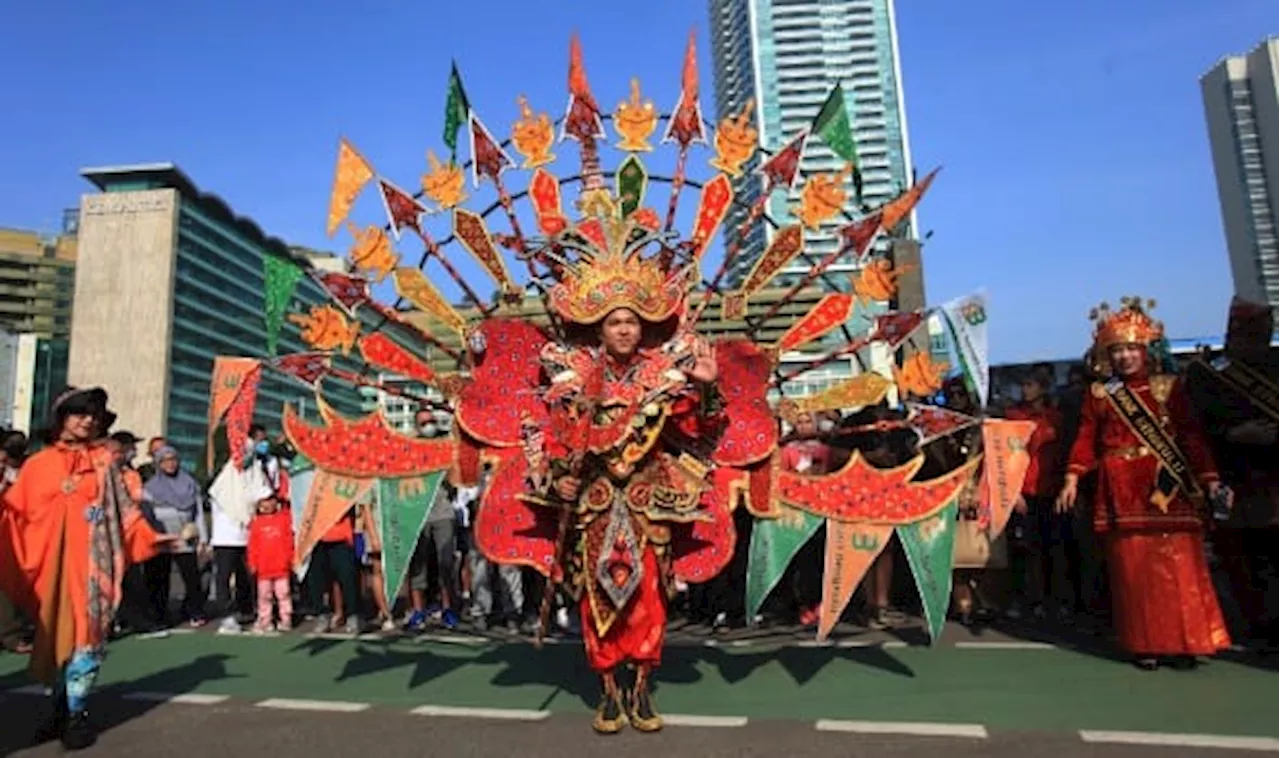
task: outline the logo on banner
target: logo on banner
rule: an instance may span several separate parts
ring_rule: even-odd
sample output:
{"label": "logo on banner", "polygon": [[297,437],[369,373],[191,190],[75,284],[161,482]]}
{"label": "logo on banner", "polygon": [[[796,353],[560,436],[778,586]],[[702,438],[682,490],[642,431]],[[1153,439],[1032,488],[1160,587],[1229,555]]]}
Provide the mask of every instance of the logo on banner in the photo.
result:
{"label": "logo on banner", "polygon": [[977,326],[985,323],[987,317],[984,305],[979,301],[970,301],[962,305],[959,312],[964,321],[971,326]]}

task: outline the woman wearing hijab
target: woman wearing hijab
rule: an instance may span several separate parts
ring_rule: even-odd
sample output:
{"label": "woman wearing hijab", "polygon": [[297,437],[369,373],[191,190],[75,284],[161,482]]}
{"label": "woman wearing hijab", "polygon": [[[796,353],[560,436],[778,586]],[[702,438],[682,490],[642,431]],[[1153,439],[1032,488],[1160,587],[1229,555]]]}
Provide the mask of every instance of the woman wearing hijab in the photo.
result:
{"label": "woman wearing hijab", "polygon": [[116,417],[106,409],[107,395],[102,389],[67,389],[58,395],[51,411],[52,423],[46,447],[26,461],[15,480],[0,494],[0,587],[37,625],[29,669],[35,678],[52,689],[55,700],[54,716],[38,735],[46,740],[59,736],[68,750],[84,749],[95,741],[95,733],[87,718],[87,696],[95,681],[120,599],[120,584],[127,564],[152,558],[171,538],[155,533],[126,491],[120,473],[102,439]]}
{"label": "woman wearing hijab", "polygon": [[182,605],[182,617],[194,627],[205,624],[204,595],[201,590],[198,554],[206,549],[208,538],[203,512],[203,496],[199,483],[181,467],[178,452],[171,446],[165,445],[155,452],[156,472],[145,484],[144,490],[151,512],[151,524],[156,530],[178,538],[169,551],[158,555],[147,563],[145,568],[148,588],[157,621],[164,624],[168,615],[172,566],[177,565],[185,589]]}

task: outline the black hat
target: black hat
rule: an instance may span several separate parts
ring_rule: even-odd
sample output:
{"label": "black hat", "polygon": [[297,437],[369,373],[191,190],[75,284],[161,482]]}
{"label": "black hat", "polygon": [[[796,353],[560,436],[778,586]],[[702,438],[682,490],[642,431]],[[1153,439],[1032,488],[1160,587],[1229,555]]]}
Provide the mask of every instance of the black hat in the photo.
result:
{"label": "black hat", "polygon": [[98,433],[104,435],[116,421],[117,415],[107,409],[108,393],[100,387],[96,387],[84,389],[68,386],[56,395],[50,413],[51,422],[50,435],[56,434],[66,416],[74,414],[92,415],[99,419]]}
{"label": "black hat", "polygon": [[108,399],[108,395],[106,391],[99,387],[84,389],[69,386],[56,396],[52,407],[53,415],[64,414],[76,414],[95,415],[105,412]]}
{"label": "black hat", "polygon": [[121,430],[110,435],[111,439],[127,447],[136,445],[140,440],[131,431]]}

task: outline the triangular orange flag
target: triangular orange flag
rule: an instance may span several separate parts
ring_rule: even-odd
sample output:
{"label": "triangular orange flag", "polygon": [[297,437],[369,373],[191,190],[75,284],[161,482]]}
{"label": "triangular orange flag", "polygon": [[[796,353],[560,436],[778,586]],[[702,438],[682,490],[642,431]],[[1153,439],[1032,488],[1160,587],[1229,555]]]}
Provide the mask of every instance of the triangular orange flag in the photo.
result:
{"label": "triangular orange flag", "polygon": [[303,565],[322,536],[332,527],[357,503],[367,496],[377,480],[372,478],[357,478],[318,469],[306,498],[296,536],[295,568]]}
{"label": "triangular orange flag", "polygon": [[360,153],[343,137],[340,141],[333,187],[331,193],[326,229],[327,235],[332,237],[348,216],[357,196],[363,188],[374,176],[373,169]]}
{"label": "triangular orange flag", "polygon": [[861,581],[878,556],[883,552],[893,534],[894,526],[837,521],[829,518],[827,524],[822,597],[817,640],[825,640],[833,629]]}

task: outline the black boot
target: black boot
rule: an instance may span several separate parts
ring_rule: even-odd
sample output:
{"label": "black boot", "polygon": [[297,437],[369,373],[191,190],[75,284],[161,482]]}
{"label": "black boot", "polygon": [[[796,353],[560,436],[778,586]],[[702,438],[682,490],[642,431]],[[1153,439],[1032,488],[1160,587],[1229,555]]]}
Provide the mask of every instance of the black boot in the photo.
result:
{"label": "black boot", "polygon": [[654,707],[648,684],[650,670],[648,665],[639,665],[637,669],[637,676],[631,699],[630,722],[633,728],[642,732],[655,732],[661,730],[664,722]]}
{"label": "black boot", "polygon": [[66,725],[61,737],[62,746],[68,751],[76,751],[90,747],[96,742],[97,734],[89,720],[87,711],[79,711],[69,715]]}
{"label": "black boot", "polygon": [[56,695],[53,704],[53,710],[49,717],[39,726],[34,736],[35,744],[42,744],[62,737],[68,721],[67,705],[65,695]]}
{"label": "black boot", "polygon": [[627,722],[627,717],[621,699],[621,694],[612,672],[602,675],[603,687],[604,692],[594,720],[592,726],[599,734],[614,734],[620,731]]}

